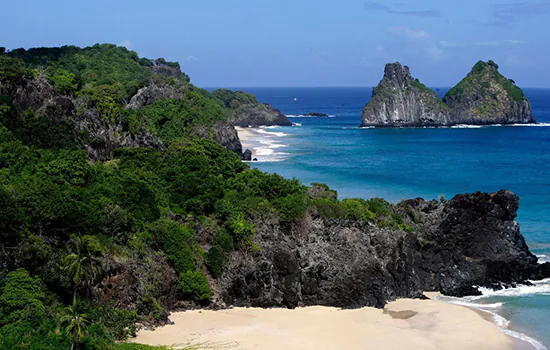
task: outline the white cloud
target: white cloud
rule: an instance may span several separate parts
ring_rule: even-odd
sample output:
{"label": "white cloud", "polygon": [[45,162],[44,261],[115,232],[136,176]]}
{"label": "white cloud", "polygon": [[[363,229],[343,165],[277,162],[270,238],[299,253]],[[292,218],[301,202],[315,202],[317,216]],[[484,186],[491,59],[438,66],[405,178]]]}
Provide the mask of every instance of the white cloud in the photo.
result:
{"label": "white cloud", "polygon": [[416,30],[406,27],[392,27],[389,31],[406,42],[404,46],[407,54],[415,56],[423,55],[427,55],[432,61],[437,62],[441,61],[444,58],[445,54],[443,47],[427,32],[423,30]]}
{"label": "white cloud", "polygon": [[133,43],[129,40],[123,40],[122,42],[117,45],[120,46],[125,47],[130,50],[133,49]]}
{"label": "white cloud", "polygon": [[193,55],[189,55],[188,54],[187,59],[188,62],[199,61],[199,58]]}

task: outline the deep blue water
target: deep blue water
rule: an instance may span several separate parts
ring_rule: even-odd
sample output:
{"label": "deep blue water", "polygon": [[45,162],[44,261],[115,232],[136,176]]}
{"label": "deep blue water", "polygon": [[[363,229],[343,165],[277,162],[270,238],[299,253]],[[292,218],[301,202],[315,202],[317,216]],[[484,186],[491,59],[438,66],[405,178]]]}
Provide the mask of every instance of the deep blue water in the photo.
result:
{"label": "deep blue water", "polygon": [[[286,177],[296,177],[306,184],[322,182],[337,190],[340,197],[382,197],[395,202],[405,198],[422,197],[428,199],[444,196],[450,198],[458,193],[510,189],[521,197],[521,205],[518,217],[522,232],[533,252],[538,255],[550,255],[550,89],[524,89],[525,94],[531,101],[534,115],[539,123],[548,123],[548,126],[510,126],[470,128],[380,129],[359,129],[362,108],[371,96],[372,88],[240,88],[256,95],[259,100],[272,105],[288,115],[298,115],[310,112],[324,112],[333,118],[290,118],[300,126],[269,129],[264,131],[280,133],[277,142],[289,147],[274,149],[283,154],[282,161],[253,163],[255,167],[268,172],[276,172]],[[495,295],[476,301],[482,303],[504,303],[494,310],[511,321],[510,327],[534,337],[550,347],[550,283],[532,288],[509,292],[510,295]],[[437,89],[442,96],[447,89]]]}

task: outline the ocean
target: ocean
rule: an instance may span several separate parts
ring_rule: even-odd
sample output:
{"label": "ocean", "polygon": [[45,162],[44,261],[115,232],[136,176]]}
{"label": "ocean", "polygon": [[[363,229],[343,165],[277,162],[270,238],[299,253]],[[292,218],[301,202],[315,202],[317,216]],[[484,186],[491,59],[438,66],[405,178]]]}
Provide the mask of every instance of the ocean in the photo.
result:
{"label": "ocean", "polygon": [[[259,101],[270,104],[279,109],[296,125],[292,127],[270,127],[261,130],[260,146],[256,153],[259,161],[250,163],[262,171],[278,173],[288,178],[294,177],[306,184],[316,182],[325,183],[338,192],[339,198],[354,197],[368,198],[381,197],[393,202],[408,198],[452,198],[455,194],[479,191],[492,192],[507,188],[520,196],[519,224],[532,252],[538,256],[540,262],[550,260],[550,89],[523,89],[531,101],[535,118],[541,124],[525,126],[494,126],[480,127],[464,125],[451,128],[392,129],[360,128],[362,107],[370,98],[373,88],[237,88],[256,95]],[[539,349],[550,348],[550,281],[544,281],[532,287],[522,287],[496,292],[485,290],[482,297],[456,299],[448,298],[447,301],[472,306],[486,311],[505,333],[526,340]],[[303,117],[310,112],[326,113],[329,117]],[[442,97],[448,89],[435,89]]]}

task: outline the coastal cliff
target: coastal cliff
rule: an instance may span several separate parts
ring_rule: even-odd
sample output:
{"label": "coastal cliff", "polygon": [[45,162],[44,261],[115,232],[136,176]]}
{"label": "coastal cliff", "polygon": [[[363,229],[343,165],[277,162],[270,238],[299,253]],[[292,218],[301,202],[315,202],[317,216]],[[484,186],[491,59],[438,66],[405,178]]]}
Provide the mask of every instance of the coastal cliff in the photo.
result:
{"label": "coastal cliff", "polygon": [[443,100],[452,110],[452,118],[455,124],[503,124],[526,123],[535,123],[532,113],[530,102],[525,96],[520,88],[516,86],[514,81],[506,78],[498,71],[499,66],[492,61],[485,62],[479,61],[465,78],[445,95]]}
{"label": "coastal cliff", "polygon": [[449,201],[438,202],[419,199],[404,201],[393,207],[380,201],[372,206],[385,206],[389,212],[377,215],[398,218],[400,225],[395,225],[384,219],[358,220],[328,218],[322,211],[311,208],[306,216],[295,225],[288,227],[273,219],[262,219],[254,222],[258,231],[255,242],[260,248],[257,254],[234,253],[219,281],[224,301],[229,305],[265,307],[294,307],[312,305],[321,305],[342,307],[383,306],[387,301],[399,298],[417,298],[427,291],[440,291],[448,295],[459,296],[477,294],[475,286],[498,287],[540,276],[543,270],[529,250],[515,220],[518,207],[518,197],[506,190],[491,194],[479,193],[459,195]]}
{"label": "coastal cliff", "polygon": [[386,64],[383,78],[377,87],[373,89],[372,98],[363,109],[361,126],[392,127],[413,127],[433,125],[447,125],[452,124],[449,108],[439,99],[436,93],[425,86],[417,79],[413,79],[407,66],[403,66],[399,63]]}
{"label": "coastal cliff", "polygon": [[213,92],[213,96],[221,100],[230,111],[229,122],[235,126],[240,126],[244,127],[253,126],[270,126],[274,125],[283,126],[292,126],[292,123],[281,112],[270,105],[258,102],[255,96],[241,91],[233,91],[226,89],[220,89]]}

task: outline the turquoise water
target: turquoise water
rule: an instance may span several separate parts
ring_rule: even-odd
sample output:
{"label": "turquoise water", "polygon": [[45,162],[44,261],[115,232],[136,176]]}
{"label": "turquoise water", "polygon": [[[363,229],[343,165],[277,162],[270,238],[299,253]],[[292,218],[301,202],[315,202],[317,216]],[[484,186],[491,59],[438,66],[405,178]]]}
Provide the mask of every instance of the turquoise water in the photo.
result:
{"label": "turquoise water", "polygon": [[[296,116],[310,112],[321,112],[331,115],[330,119],[294,117],[290,119],[301,126],[263,129],[264,136],[277,142],[267,142],[264,147],[272,149],[263,156],[258,155],[260,162],[253,165],[264,171],[276,172],[286,177],[296,177],[305,183],[322,182],[337,190],[340,197],[382,197],[395,202],[405,198],[421,197],[428,199],[444,196],[450,198],[458,193],[510,189],[521,197],[521,205],[518,218],[521,229],[533,252],[545,260],[550,254],[550,89],[526,89],[525,93],[531,100],[535,117],[542,126],[511,126],[410,129],[360,129],[361,109],[371,96],[372,88],[243,88],[242,90],[255,94],[260,101],[271,104],[286,114]],[[521,288],[504,293],[487,292],[485,297],[465,302],[492,304],[490,311],[506,318],[511,323],[501,326],[527,334],[550,347],[550,283],[543,283],[531,288]],[[447,89],[438,89],[438,94],[444,94]]]}

